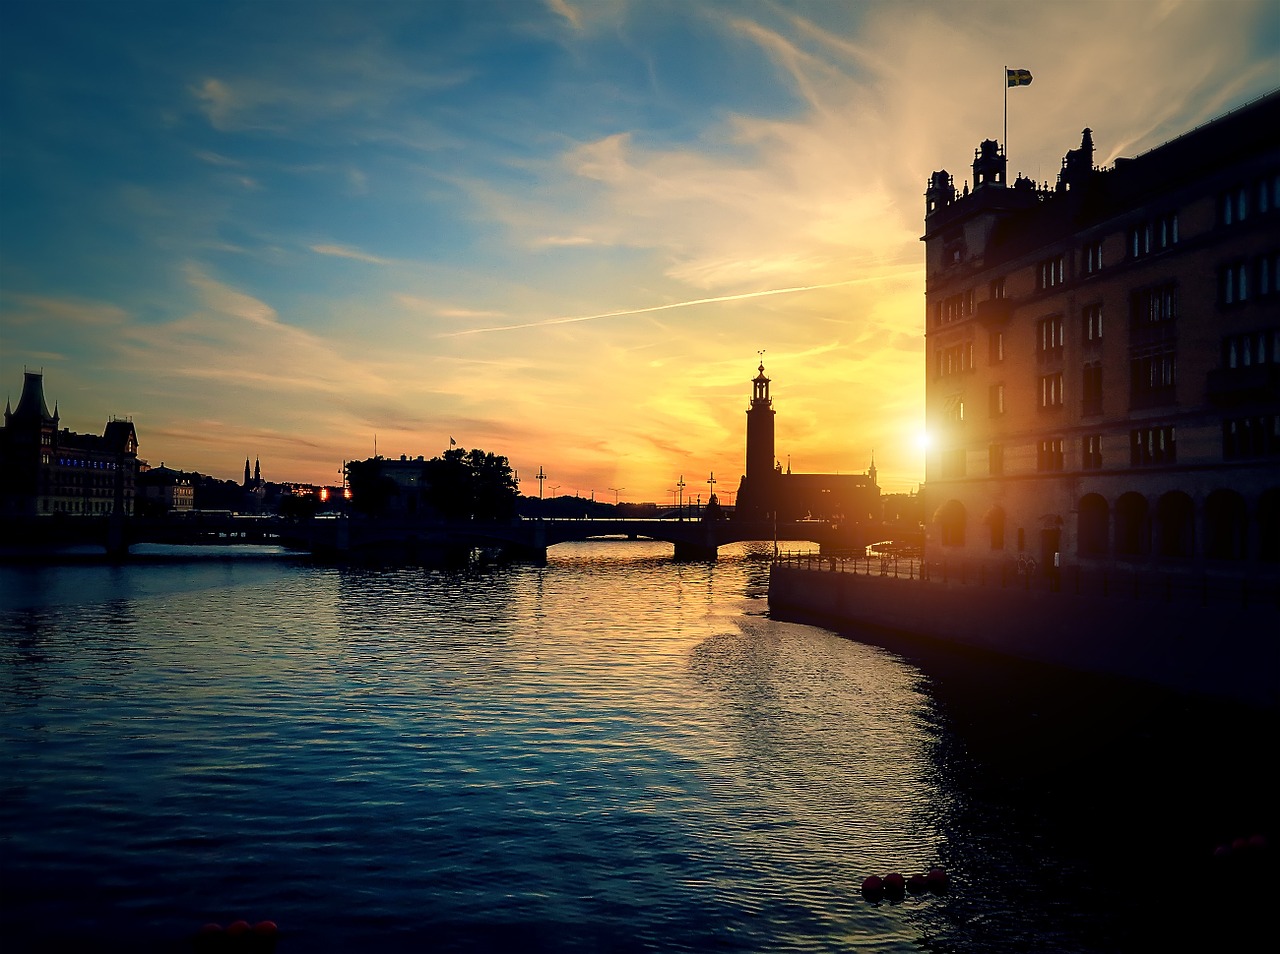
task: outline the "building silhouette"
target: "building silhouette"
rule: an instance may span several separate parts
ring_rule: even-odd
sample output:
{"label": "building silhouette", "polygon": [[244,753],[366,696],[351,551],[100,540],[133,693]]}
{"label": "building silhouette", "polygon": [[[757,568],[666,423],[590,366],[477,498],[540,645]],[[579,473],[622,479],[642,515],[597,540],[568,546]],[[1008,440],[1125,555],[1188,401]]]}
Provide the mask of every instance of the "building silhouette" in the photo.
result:
{"label": "building silhouette", "polygon": [[878,523],[880,519],[879,497],[874,460],[866,474],[800,474],[792,472],[789,463],[784,471],[776,456],[775,435],[775,414],[770,393],[771,378],[766,377],[762,362],[753,381],[752,397],[747,412],[745,473],[741,479],[734,509],[738,519],[775,519],[787,521],[809,518],[863,525]]}
{"label": "building silhouette", "polygon": [[157,515],[187,513],[194,509],[194,485],[190,475],[168,467],[162,461],[159,467],[141,467],[136,480],[135,512],[140,515],[147,514]]}
{"label": "building silhouette", "polygon": [[975,152],[972,189],[958,190],[946,170],[932,173],[926,193],[926,415],[931,444],[926,463],[926,549],[930,559],[953,558],[1052,572],[1057,565],[1140,566],[1236,573],[1276,567],[1280,557],[1280,131],[1280,93],[1273,93],[1142,155],[1097,168],[1091,129],[1065,156],[1053,187],[1021,178],[1006,184],[1006,158],[995,141],[983,141]]}
{"label": "building silhouette", "polygon": [[60,416],[56,402],[51,414],[44,395],[42,373],[27,371],[16,409],[7,400],[3,429],[0,433],[0,514],[11,516],[31,516],[55,514],[97,515],[115,514],[130,515],[133,511],[138,464],[136,431],[131,420],[108,420],[102,435],[86,435],[59,428]]}

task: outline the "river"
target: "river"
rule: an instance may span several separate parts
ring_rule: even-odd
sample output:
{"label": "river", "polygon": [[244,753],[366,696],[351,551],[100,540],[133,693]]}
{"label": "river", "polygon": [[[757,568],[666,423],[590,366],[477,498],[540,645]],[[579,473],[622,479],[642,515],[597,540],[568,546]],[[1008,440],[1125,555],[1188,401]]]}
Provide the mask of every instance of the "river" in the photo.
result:
{"label": "river", "polygon": [[[603,541],[552,548],[548,563],[453,570],[318,566],[296,560],[201,556],[133,564],[0,567],[0,933],[5,951],[186,951],[201,924],[270,920],[279,925],[278,951],[769,952],[1127,952],[1192,941],[1226,951],[1277,929],[1268,903],[1275,803],[1262,783],[1275,756],[1274,720],[1095,680],[957,655],[919,655],[768,616],[766,560],[750,546],[726,547],[717,563],[675,564],[662,543]],[[867,875],[922,872],[937,865],[950,874],[950,890],[871,902],[859,890]]]}

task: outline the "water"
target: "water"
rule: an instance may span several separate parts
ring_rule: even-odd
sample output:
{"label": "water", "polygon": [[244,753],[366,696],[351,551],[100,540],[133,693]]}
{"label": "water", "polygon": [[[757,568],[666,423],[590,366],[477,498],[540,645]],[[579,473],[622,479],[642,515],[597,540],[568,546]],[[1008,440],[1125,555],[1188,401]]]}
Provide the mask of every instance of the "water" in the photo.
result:
{"label": "water", "polygon": [[[1215,843],[1267,830],[1275,812],[1261,783],[1275,754],[1272,722],[1101,683],[949,656],[911,657],[812,627],[767,617],[767,565],[747,548],[727,549],[717,564],[673,564],[666,545],[616,541],[554,548],[549,564],[448,572],[411,568],[332,568],[275,560],[214,559],[134,565],[0,568],[0,932],[5,950],[183,951],[203,922],[276,920],[282,951],[637,951],[1094,952],[1141,950],[1162,939],[1206,938],[1232,944],[1277,927],[1254,869],[1210,860]],[[920,872],[938,864],[952,874],[951,891],[871,904],[858,889],[868,874]]]}

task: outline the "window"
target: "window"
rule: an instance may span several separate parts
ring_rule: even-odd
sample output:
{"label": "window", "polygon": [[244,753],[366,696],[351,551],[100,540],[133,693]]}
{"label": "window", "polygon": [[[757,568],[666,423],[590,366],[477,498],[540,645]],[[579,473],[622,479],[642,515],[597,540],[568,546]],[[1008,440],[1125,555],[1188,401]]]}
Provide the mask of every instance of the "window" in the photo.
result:
{"label": "window", "polygon": [[1004,387],[1003,383],[990,385],[989,390],[989,416],[993,417],[1002,416],[1005,412],[1004,395]]}
{"label": "window", "polygon": [[1137,258],[1151,253],[1151,228],[1148,222],[1130,229],[1129,235],[1129,252],[1130,258]]}
{"label": "window", "polygon": [[1270,414],[1224,420],[1222,425],[1223,431],[1223,459],[1229,460],[1280,455],[1280,415]]}
{"label": "window", "polygon": [[1006,281],[1004,277],[1000,277],[991,281],[989,285],[989,298],[993,300],[998,300],[1006,298]]}
{"label": "window", "polygon": [[1220,220],[1222,225],[1228,226],[1242,222],[1248,217],[1248,190],[1242,186],[1230,190],[1222,195],[1220,205]]}
{"label": "window", "polygon": [[1178,286],[1171,282],[1134,291],[1130,296],[1130,333],[1131,343],[1142,344],[1166,340],[1174,335],[1178,309]]}
{"label": "window", "polygon": [[946,297],[941,304],[941,323],[948,323],[966,318],[973,313],[974,299],[974,291],[970,290],[954,295]]}
{"label": "window", "polygon": [[1134,429],[1130,432],[1131,466],[1148,466],[1176,463],[1176,451],[1175,430],[1173,426],[1158,426],[1154,427]]}
{"label": "window", "polygon": [[1038,337],[1037,342],[1037,353],[1043,357],[1060,357],[1064,342],[1063,333],[1063,321],[1061,315],[1054,315],[1039,320],[1037,324]]}
{"label": "window", "polygon": [[1085,365],[1082,372],[1082,415],[1097,415],[1103,412],[1103,388],[1102,367],[1100,363],[1094,362]]}
{"label": "window", "polygon": [[1086,244],[1083,255],[1086,274],[1092,275],[1100,272],[1103,266],[1102,253],[1103,245],[1101,241]]}
{"label": "window", "polygon": [[1241,304],[1248,300],[1249,295],[1248,266],[1247,262],[1242,259],[1223,266],[1219,272],[1219,281],[1220,303],[1224,305]]}
{"label": "window", "polygon": [[1271,251],[1263,254],[1257,259],[1257,297],[1262,298],[1269,298],[1280,292],[1280,252]]}
{"label": "window", "polygon": [[1102,435],[1095,434],[1082,437],[1082,468],[1094,470],[1102,468]]}
{"label": "window", "polygon": [[1060,255],[1040,262],[1037,267],[1037,286],[1041,291],[1057,287],[1063,284],[1065,279],[1064,268],[1064,256]]}
{"label": "window", "polygon": [[949,376],[973,369],[973,342],[962,342],[939,349],[936,353],[936,377]]}
{"label": "window", "polygon": [[989,475],[998,476],[1003,474],[1003,445],[999,444],[990,444],[988,450]]}
{"label": "window", "polygon": [[1002,362],[1005,356],[1004,349],[1004,337],[1002,331],[992,331],[989,336],[989,363],[993,364]]}
{"label": "window", "polygon": [[1037,452],[1037,471],[1062,471],[1064,466],[1063,439],[1056,439],[1042,440],[1038,443]]}
{"label": "window", "polygon": [[965,476],[966,466],[966,453],[963,447],[943,451],[941,460],[942,468],[942,477],[947,478],[957,478]]}
{"label": "window", "polygon": [[964,422],[965,418],[965,412],[964,401],[959,398],[952,398],[948,402],[945,408],[946,419],[953,424],[959,424]]}
{"label": "window", "polygon": [[1223,338],[1222,346],[1222,368],[1229,369],[1248,367],[1257,364],[1280,363],[1280,327]]}
{"label": "window", "polygon": [[1086,344],[1096,343],[1101,341],[1103,334],[1103,312],[1101,303],[1095,303],[1085,307],[1082,312],[1082,341]]}
{"label": "window", "polygon": [[1136,352],[1131,356],[1130,365],[1131,387],[1130,403],[1132,408],[1143,408],[1172,403],[1176,400],[1176,352],[1170,345]]}
{"label": "window", "polygon": [[1178,243],[1178,217],[1175,212],[1161,216],[1154,224],[1153,229],[1158,248],[1167,250]]}
{"label": "window", "polygon": [[1064,401],[1063,386],[1063,375],[1061,371],[1039,377],[1040,399],[1040,408],[1045,409],[1061,407]]}

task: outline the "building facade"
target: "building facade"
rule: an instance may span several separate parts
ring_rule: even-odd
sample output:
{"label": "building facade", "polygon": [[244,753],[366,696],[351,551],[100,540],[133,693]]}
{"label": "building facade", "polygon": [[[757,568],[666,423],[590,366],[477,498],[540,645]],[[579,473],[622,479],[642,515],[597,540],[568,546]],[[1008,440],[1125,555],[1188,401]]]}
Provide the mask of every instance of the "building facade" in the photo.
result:
{"label": "building facade", "polygon": [[57,404],[51,414],[45,399],[42,373],[25,372],[22,394],[15,409],[6,401],[4,427],[0,434],[0,513],[7,516],[132,514],[139,461],[137,457],[138,441],[132,421],[108,420],[102,435],[82,435],[60,427]]}
{"label": "building facade", "polygon": [[1009,565],[1040,573],[1064,566],[1157,566],[1163,571],[1272,572],[1280,567],[1280,135],[1280,94],[1274,93],[1136,158],[1096,168],[1091,130],[1065,157],[1053,188],[1020,178],[1008,185],[1005,158],[996,141],[984,141],[974,153],[973,184],[959,193],[946,170],[932,173],[926,193],[926,425],[931,441],[926,460],[926,555],[931,559]]}
{"label": "building facade", "polygon": [[159,515],[188,513],[194,510],[194,486],[191,478],[188,474],[166,467],[163,462],[157,468],[141,467],[136,483],[135,511],[140,514],[145,513]]}

